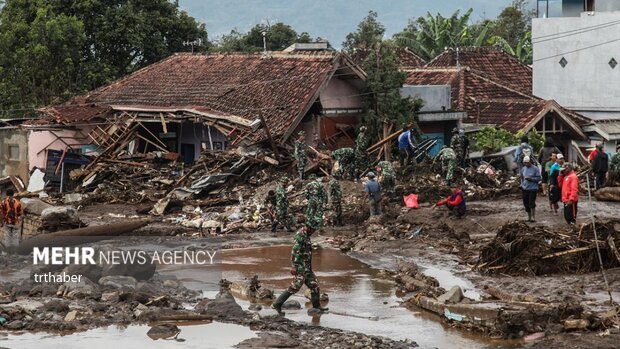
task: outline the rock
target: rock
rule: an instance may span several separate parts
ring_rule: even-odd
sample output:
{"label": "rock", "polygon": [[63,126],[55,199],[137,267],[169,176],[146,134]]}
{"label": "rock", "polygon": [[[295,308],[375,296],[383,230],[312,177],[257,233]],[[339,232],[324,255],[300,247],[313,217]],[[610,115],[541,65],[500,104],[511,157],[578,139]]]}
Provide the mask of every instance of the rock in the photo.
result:
{"label": "rock", "polygon": [[262,332],[258,334],[258,337],[248,339],[241,342],[235,347],[242,349],[269,348],[296,348],[301,346],[300,342],[290,336],[276,333],[268,333]]}
{"label": "rock", "polygon": [[155,273],[156,269],[156,265],[151,263],[141,264],[136,263],[134,264],[124,264],[104,265],[102,272],[102,276],[112,276],[116,275],[125,276],[130,276],[138,280],[147,280],[151,278]]}
{"label": "rock", "polygon": [[253,303],[249,306],[248,310],[253,311],[261,311],[263,309],[262,305]]}
{"label": "rock", "polygon": [[19,330],[25,327],[26,324],[22,321],[18,320],[10,322],[6,327],[7,329],[12,330]]}
{"label": "rock", "polygon": [[69,312],[69,307],[68,302],[61,300],[54,299],[44,304],[42,309],[45,311],[59,313]]}
{"label": "rock", "polygon": [[106,276],[99,279],[99,284],[103,286],[108,286],[113,287],[119,289],[125,287],[133,289],[137,288],[136,287],[137,281],[135,278],[128,276],[112,275],[114,276]]}
{"label": "rock", "polygon": [[438,302],[443,303],[458,303],[464,298],[462,290],[459,286],[454,286],[448,291],[439,297],[437,298]]}
{"label": "rock", "polygon": [[135,317],[138,318],[140,318],[144,313],[144,312],[149,310],[149,308],[143,304],[141,303],[139,303],[136,307],[133,312]]}
{"label": "rock", "polygon": [[31,313],[36,311],[43,307],[43,303],[35,300],[27,299],[22,299],[24,300],[19,300],[2,306],[4,309],[9,308],[14,308],[21,309],[27,312]]}
{"label": "rock", "polygon": [[178,288],[180,285],[178,281],[174,280],[166,280],[163,282],[163,286],[165,287],[174,288]]}
{"label": "rock", "polygon": [[570,319],[564,321],[564,328],[567,330],[586,329],[589,325],[589,321],[585,319]]}
{"label": "rock", "polygon": [[73,310],[73,311],[68,312],[64,319],[64,321],[68,322],[76,320],[77,316],[77,310]]}
{"label": "rock", "polygon": [[208,302],[204,311],[205,315],[210,315],[214,317],[231,318],[236,318],[245,317],[246,315],[245,311],[236,302],[233,296],[227,291],[221,291],[217,294],[215,299]]}
{"label": "rock", "polygon": [[195,309],[195,310],[201,313],[205,311],[207,306],[207,305],[211,300],[207,298],[201,300],[196,304]]}
{"label": "rock", "polygon": [[282,305],[282,309],[289,310],[296,310],[301,309],[301,303],[296,300],[288,300]]}
{"label": "rock", "polygon": [[63,202],[66,204],[78,203],[88,197],[88,195],[79,193],[68,193],[70,194],[65,194],[63,198]]}
{"label": "rock", "polygon": [[44,210],[53,206],[39,199],[24,198],[20,200],[20,202],[24,211],[24,212],[35,215],[40,216],[43,211]]}
{"label": "rock", "polygon": [[84,277],[81,282],[67,282],[60,286],[56,294],[58,296],[70,299],[88,299],[99,300],[101,297],[101,293],[99,290],[98,286],[91,281]]}
{"label": "rock", "polygon": [[70,206],[52,206],[45,209],[41,212],[41,216],[44,220],[48,218],[55,215],[61,216],[65,216],[71,218],[72,218],[77,216],[77,210],[74,208]]}
{"label": "rock", "polygon": [[146,335],[153,340],[164,339],[174,337],[182,331],[175,325],[169,324],[164,324],[162,325],[158,325],[150,328]]}
{"label": "rock", "polygon": [[91,265],[87,264],[83,265],[76,264],[72,264],[65,267],[63,271],[68,275],[81,275],[96,283],[98,282],[101,276],[102,270],[101,266],[97,265]]}

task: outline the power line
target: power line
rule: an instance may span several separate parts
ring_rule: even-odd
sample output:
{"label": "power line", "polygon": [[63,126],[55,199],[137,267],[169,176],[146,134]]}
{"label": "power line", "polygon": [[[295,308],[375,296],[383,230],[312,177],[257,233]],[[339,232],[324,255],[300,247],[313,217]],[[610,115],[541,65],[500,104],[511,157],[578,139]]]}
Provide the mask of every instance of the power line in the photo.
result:
{"label": "power line", "polygon": [[580,28],[551,34],[539,36],[535,38],[532,38],[532,41],[539,39],[542,39],[566,34],[571,33],[583,31],[588,31],[598,29],[602,27],[605,27],[614,25],[620,23],[620,20],[616,20],[618,21],[613,21],[599,24],[587,27]]}
{"label": "power line", "polygon": [[615,42],[620,41],[620,37],[612,40],[597,44],[581,48],[566,52],[546,57],[533,60],[533,62],[536,62],[549,59],[560,57],[569,54],[577,52],[604,45]]}
{"label": "power line", "polygon": [[554,34],[558,36],[536,41],[533,38],[532,43],[535,44],[541,43],[543,42],[552,41],[558,39],[575,35],[579,35],[588,32],[592,31],[606,28],[614,26],[620,24],[620,20],[616,22],[611,22],[604,26],[583,30],[584,28],[580,29],[580,31],[576,32],[570,31]]}

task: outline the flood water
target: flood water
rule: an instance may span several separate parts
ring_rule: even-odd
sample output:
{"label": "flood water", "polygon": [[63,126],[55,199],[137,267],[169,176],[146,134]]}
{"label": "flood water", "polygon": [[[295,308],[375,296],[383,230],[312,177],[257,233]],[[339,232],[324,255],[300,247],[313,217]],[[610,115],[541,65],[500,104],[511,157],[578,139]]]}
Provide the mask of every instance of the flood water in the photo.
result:
{"label": "flood water", "polygon": [[151,340],[146,334],[151,327],[144,325],[140,325],[124,327],[111,327],[94,329],[89,331],[62,336],[51,334],[33,334],[29,333],[19,334],[0,335],[0,348],[22,349],[45,348],[82,349],[87,348],[91,349],[154,348],[221,349],[232,348],[241,341],[258,336],[247,327],[238,325],[213,322],[214,323],[185,326],[179,326],[181,332],[176,339],[165,339]]}
{"label": "flood water", "polygon": [[[439,317],[424,311],[412,311],[399,306],[400,299],[395,294],[396,286],[390,277],[334,249],[317,249],[313,255],[313,268],[319,280],[322,292],[328,293],[330,313],[314,318],[307,315],[306,309],[286,311],[286,317],[301,322],[389,337],[393,339],[409,339],[415,341],[423,348],[491,348],[508,346],[507,342],[493,341],[468,332],[453,329],[440,323]],[[237,281],[257,275],[264,285],[278,293],[285,289],[291,281],[290,268],[290,246],[264,247],[222,251],[220,257],[222,276],[231,281]],[[170,266],[160,270],[160,274],[173,274],[181,280],[186,287],[199,290],[205,290],[206,297],[213,297],[216,293],[212,286],[214,278],[204,266]],[[291,298],[297,300],[303,305],[307,301],[303,296],[304,287],[299,293]],[[266,307],[260,314],[265,315],[275,314],[274,311]],[[239,303],[246,309],[251,303],[238,298]],[[430,268],[429,274],[443,274],[442,270]],[[461,280],[452,285],[442,284],[446,289],[467,281]]]}

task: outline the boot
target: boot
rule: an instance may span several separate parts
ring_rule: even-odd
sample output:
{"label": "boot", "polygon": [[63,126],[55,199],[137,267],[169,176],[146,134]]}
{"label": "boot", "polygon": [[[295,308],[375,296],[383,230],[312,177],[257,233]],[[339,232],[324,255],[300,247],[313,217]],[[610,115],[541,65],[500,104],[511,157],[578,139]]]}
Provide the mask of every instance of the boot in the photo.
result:
{"label": "boot", "polygon": [[527,212],[528,216],[528,222],[531,222],[532,220],[532,215],[531,211],[529,211]]}
{"label": "boot", "polygon": [[277,299],[273,304],[272,302],[271,308],[275,310],[279,315],[284,316],[285,314],[282,310],[282,306],[285,302],[285,301],[293,294],[287,291],[289,290],[285,290]]}
{"label": "boot", "polygon": [[535,222],[536,220],[536,210],[537,209],[533,208],[531,210],[531,222]]}
{"label": "boot", "polygon": [[276,232],[278,224],[278,222],[274,220],[272,223],[271,230],[271,232]]}
{"label": "boot", "polygon": [[329,308],[323,308],[320,303],[320,294],[317,292],[312,292],[311,295],[312,310],[321,312],[325,312],[329,310]]}

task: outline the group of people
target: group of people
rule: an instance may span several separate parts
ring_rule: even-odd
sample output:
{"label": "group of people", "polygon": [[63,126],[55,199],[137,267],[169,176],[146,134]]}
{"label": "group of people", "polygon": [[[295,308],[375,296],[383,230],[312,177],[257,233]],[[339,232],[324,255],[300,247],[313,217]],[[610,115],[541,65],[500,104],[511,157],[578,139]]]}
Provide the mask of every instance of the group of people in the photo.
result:
{"label": "group of people", "polygon": [[564,156],[557,147],[555,147],[551,138],[546,139],[537,159],[533,156],[533,148],[529,145],[527,137],[523,137],[519,146],[516,151],[516,161],[519,169],[520,183],[522,194],[523,205],[528,216],[528,222],[536,222],[536,200],[540,188],[544,196],[548,196],[550,211],[557,215],[560,200],[563,204],[563,214],[567,223],[572,227],[576,224],[579,196],[579,181],[571,163],[566,162]]}

